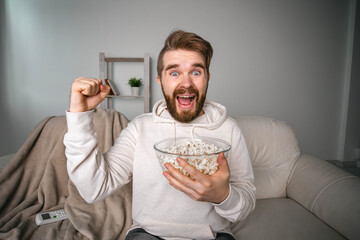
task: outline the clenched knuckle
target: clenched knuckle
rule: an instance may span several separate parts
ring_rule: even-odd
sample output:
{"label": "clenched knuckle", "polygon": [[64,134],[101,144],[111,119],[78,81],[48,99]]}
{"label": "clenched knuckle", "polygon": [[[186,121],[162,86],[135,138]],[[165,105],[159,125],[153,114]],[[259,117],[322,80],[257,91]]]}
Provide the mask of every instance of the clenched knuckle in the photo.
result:
{"label": "clenched knuckle", "polygon": [[212,187],[212,183],[210,182],[204,182],[203,185],[205,188],[211,188]]}
{"label": "clenched knuckle", "polygon": [[204,188],[202,188],[198,190],[199,197],[200,196],[202,196],[206,194],[206,189]]}

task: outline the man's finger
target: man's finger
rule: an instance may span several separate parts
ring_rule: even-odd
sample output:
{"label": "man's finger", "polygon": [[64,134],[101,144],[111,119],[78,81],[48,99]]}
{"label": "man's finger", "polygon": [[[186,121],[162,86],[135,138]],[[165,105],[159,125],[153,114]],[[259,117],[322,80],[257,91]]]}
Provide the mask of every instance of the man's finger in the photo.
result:
{"label": "man's finger", "polygon": [[188,163],[183,159],[179,157],[176,160],[183,169],[189,174],[191,178],[197,180],[197,181],[201,181],[202,179],[202,175],[200,171],[198,170],[193,166]]}
{"label": "man's finger", "polygon": [[171,164],[167,163],[166,162],[165,166],[170,174],[172,175],[172,177],[176,179],[176,180],[189,187],[193,184],[193,180],[186,176],[179,170],[174,168]]}
{"label": "man's finger", "polygon": [[195,199],[198,197],[199,197],[197,193],[192,188],[188,187],[184,184],[184,180],[186,181],[191,180],[189,181],[193,181],[181,174],[180,171],[175,169],[171,164],[166,164],[166,169],[167,167],[168,171],[164,171],[163,174],[167,179],[168,180],[170,185],[176,189],[183,192],[192,198]]}
{"label": "man's finger", "polygon": [[84,95],[93,96],[98,94],[100,90],[100,83],[96,81],[90,81],[86,84],[88,84],[88,86],[83,93]]}
{"label": "man's finger", "polygon": [[101,80],[97,79],[93,79],[81,77],[74,81],[73,88],[73,89],[75,92],[79,92],[86,96],[92,96],[98,94],[98,93],[100,90]]}

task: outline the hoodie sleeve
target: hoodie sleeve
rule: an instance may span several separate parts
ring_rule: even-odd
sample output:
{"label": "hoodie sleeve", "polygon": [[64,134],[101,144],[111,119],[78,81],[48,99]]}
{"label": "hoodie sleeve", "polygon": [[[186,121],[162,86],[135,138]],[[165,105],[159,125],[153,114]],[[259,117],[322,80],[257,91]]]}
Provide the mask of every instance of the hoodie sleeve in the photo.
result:
{"label": "hoodie sleeve", "polygon": [[98,147],[97,136],[93,126],[94,111],[76,113],[66,112],[68,131],[64,137],[65,152],[67,159],[67,169],[69,177],[77,188],[81,196],[88,202],[93,202],[101,200],[112,193],[116,188],[128,183],[131,179],[132,174],[133,154],[135,146],[135,142],[133,134],[127,128],[123,130],[113,146],[107,153],[103,154]]}
{"label": "hoodie sleeve", "polygon": [[232,150],[227,160],[230,168],[230,178],[229,182],[230,186],[230,192],[228,197],[220,204],[214,204],[215,211],[221,216],[232,222],[238,221],[246,218],[255,207],[255,202],[256,202],[253,170],[245,140],[237,124],[232,135]]}

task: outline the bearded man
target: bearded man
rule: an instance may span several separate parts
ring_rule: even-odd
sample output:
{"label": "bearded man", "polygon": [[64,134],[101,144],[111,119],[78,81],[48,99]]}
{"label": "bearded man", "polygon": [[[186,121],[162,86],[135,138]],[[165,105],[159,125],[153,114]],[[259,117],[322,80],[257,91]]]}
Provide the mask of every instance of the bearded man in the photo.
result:
{"label": "bearded man", "polygon": [[[101,79],[77,78],[72,85],[70,107],[66,114],[68,126],[68,131],[64,138],[69,176],[86,202],[98,201],[110,195],[115,189],[124,185],[132,180],[133,186],[132,213],[133,223],[125,239],[234,239],[230,227],[230,223],[244,219],[255,207],[255,192],[253,172],[244,137],[235,121],[226,115],[226,108],[220,104],[205,100],[210,77],[209,69],[213,51],[209,42],[195,34],[178,30],[168,36],[158,58],[157,79],[165,98],[155,103],[152,113],[143,114],[132,120],[122,132],[112,148],[104,154],[99,150],[94,129],[92,128],[93,110],[106,96],[110,91],[109,87],[101,84]],[[218,158],[219,170],[211,176],[204,174],[180,158],[176,159],[180,166],[188,172],[190,176],[185,176],[171,164],[165,163],[166,171],[162,171],[153,147],[155,142],[163,138],[190,137],[196,136],[217,137],[231,143],[231,150],[227,160],[222,152]]]}

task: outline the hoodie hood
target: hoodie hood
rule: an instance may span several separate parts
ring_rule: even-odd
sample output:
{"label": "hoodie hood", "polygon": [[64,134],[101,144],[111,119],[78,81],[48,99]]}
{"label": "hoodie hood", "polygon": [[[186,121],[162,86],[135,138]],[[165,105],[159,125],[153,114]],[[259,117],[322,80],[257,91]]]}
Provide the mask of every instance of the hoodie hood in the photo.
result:
{"label": "hoodie hood", "polygon": [[[183,125],[192,126],[193,128],[200,127],[200,128],[215,129],[221,125],[225,120],[227,115],[226,108],[221,104],[209,101],[205,101],[203,109],[204,114],[195,119],[189,123],[183,123],[179,122],[173,118],[170,114],[167,109],[167,105],[165,99],[163,99],[155,103],[152,113],[154,122],[163,123],[169,123],[180,126]],[[199,121],[199,118],[202,118],[205,117],[208,123],[204,123],[204,121]]]}

